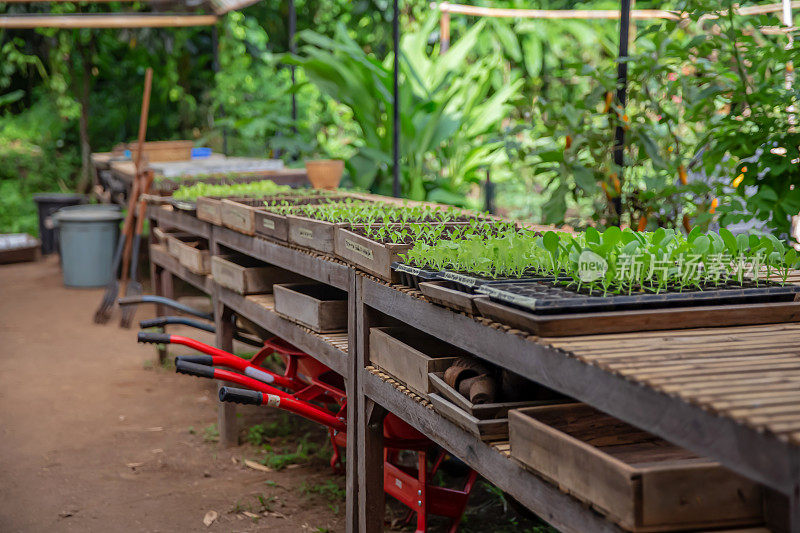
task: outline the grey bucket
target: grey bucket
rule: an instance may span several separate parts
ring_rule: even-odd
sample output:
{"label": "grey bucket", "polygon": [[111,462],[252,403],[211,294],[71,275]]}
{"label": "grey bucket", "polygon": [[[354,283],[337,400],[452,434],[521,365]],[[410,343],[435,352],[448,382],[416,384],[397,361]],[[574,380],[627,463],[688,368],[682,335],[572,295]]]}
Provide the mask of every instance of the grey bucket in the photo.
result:
{"label": "grey bucket", "polygon": [[100,205],[87,205],[58,211],[53,218],[59,229],[62,265],[64,284],[70,287],[100,287],[106,285],[112,278],[112,266],[113,256],[119,233],[119,223],[123,216],[120,211]]}

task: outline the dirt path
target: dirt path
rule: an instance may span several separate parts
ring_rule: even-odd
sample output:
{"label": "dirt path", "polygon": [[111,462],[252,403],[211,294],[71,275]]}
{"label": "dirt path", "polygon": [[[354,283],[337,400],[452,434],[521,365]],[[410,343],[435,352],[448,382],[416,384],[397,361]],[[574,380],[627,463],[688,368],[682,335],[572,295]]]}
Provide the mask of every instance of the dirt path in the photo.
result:
{"label": "dirt path", "polygon": [[[63,288],[57,262],[53,258],[34,264],[0,266],[0,514],[0,531],[144,531],[341,531],[343,521],[342,476],[332,474],[319,460],[275,472],[258,472],[242,465],[242,458],[264,458],[263,451],[248,444],[222,452],[214,442],[215,401],[213,383],[180,375],[153,366],[154,348],[135,343],[136,329],[122,330],[114,322],[101,327],[90,321],[101,294],[101,290],[72,290]],[[273,422],[273,430],[284,419],[272,412],[256,409],[245,412],[245,420]],[[308,439],[323,443],[325,434],[317,427],[302,427]],[[208,511],[217,511],[218,519],[207,529],[202,521]],[[153,312],[149,307],[139,318]]]}

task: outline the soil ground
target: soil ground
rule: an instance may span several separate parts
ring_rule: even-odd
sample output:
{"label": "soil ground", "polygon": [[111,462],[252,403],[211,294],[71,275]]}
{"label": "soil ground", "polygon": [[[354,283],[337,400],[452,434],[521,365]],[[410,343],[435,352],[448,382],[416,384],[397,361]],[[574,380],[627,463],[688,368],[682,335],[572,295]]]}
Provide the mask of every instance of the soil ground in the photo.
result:
{"label": "soil ground", "polygon": [[[179,375],[154,365],[154,347],[135,343],[136,329],[119,329],[117,315],[109,325],[93,325],[92,316],[103,290],[64,289],[55,257],[37,263],[0,266],[0,490],[0,532],[71,531],[265,531],[284,532],[342,530],[344,505],[339,501],[345,477],[334,474],[320,460],[280,471],[262,472],[243,466],[243,458],[263,459],[263,452],[250,444],[222,451],[215,442],[216,401],[214,382]],[[241,410],[250,422],[285,421],[272,410]],[[325,432],[310,425],[311,441],[324,442]],[[207,512],[215,511],[219,518],[207,529],[202,522]],[[152,306],[140,310],[137,319],[153,315]],[[191,333],[196,337],[214,342],[210,335]]]}
{"label": "soil ground", "polygon": [[[333,473],[326,461],[331,452],[324,428],[270,409],[240,407],[243,445],[224,450],[217,445],[215,383],[177,374],[170,368],[157,365],[154,347],[135,343],[137,328],[119,329],[117,313],[108,325],[95,325],[91,319],[104,291],[64,288],[56,257],[51,257],[37,263],[0,266],[0,492],[0,532],[168,532],[201,531],[339,532],[344,530],[344,475]],[[460,532],[542,531],[541,522],[520,517],[497,490],[481,481],[473,492]],[[170,330],[213,343],[212,335],[174,327]],[[246,466],[243,460],[257,460],[273,467],[272,472],[258,471]],[[402,516],[403,508],[390,500],[387,520]],[[155,314],[151,305],[138,311],[137,320]],[[202,522],[208,514],[217,516],[209,527]],[[441,523],[431,531],[445,529]]]}

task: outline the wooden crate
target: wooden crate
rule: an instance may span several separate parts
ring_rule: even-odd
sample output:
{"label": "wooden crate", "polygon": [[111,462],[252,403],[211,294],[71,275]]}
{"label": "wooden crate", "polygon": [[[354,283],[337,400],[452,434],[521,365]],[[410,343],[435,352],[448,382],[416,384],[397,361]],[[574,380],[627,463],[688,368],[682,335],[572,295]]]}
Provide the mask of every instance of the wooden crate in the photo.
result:
{"label": "wooden crate", "polygon": [[275,213],[262,208],[255,211],[255,233],[258,235],[284,242],[288,241],[289,225],[286,215]]}
{"label": "wooden crate", "polygon": [[20,233],[18,234],[0,234],[0,264],[35,261],[39,258],[40,241],[28,234]]}
{"label": "wooden crate", "polygon": [[474,404],[445,382],[443,376],[444,372],[439,371],[428,374],[431,391],[428,397],[437,413],[484,441],[508,439],[508,412],[513,409],[544,405],[563,404],[566,400],[537,400],[506,402],[496,402],[484,404]]}
{"label": "wooden crate", "polygon": [[334,250],[335,233],[337,228],[347,226],[347,224],[340,224],[316,220],[305,217],[294,215],[287,215],[288,227],[288,241],[302,247],[325,253],[332,254]]}
{"label": "wooden crate", "polygon": [[400,259],[399,254],[408,251],[413,245],[409,244],[380,243],[356,233],[345,227],[341,227],[336,230],[335,235],[334,251],[335,255],[355,266],[386,281],[392,282],[392,273],[391,264]]}
{"label": "wooden crate", "polygon": [[195,241],[199,238],[198,237],[181,231],[164,231],[163,233],[164,239],[168,253],[177,259],[180,259],[181,250],[183,244]]}
{"label": "wooden crate", "polygon": [[[178,140],[174,141],[150,141],[143,143],[143,156],[145,160],[152,163],[156,162],[179,161],[187,161],[191,160],[191,151],[194,146],[194,141],[185,141]],[[112,155],[117,157],[123,155],[125,150],[130,150],[132,158],[135,158],[137,147],[137,142],[131,142],[118,145],[113,148]]]}
{"label": "wooden crate", "polygon": [[213,256],[211,260],[211,272],[215,282],[240,294],[272,293],[273,284],[305,281],[304,277],[284,269],[270,265],[245,255],[237,254]]}
{"label": "wooden crate", "polygon": [[425,397],[431,390],[428,376],[432,372],[442,372],[458,358],[467,355],[465,352],[428,335],[409,328],[397,327],[370,328],[369,345],[369,360],[376,365],[405,383],[408,388]]}
{"label": "wooden crate", "polygon": [[183,234],[175,235],[171,234],[167,236],[167,248],[169,253],[178,259],[181,264],[193,273],[201,275],[205,275],[211,273],[211,266],[210,253],[207,240],[194,236]]}
{"label": "wooden crate", "polygon": [[348,308],[347,293],[328,285],[317,283],[297,283],[293,284],[276,284],[273,288],[276,312],[291,320],[307,327],[318,333],[329,333],[347,330],[348,321]]}
{"label": "wooden crate", "polygon": [[250,235],[254,235],[256,226],[255,214],[259,206],[263,206],[264,200],[237,198],[238,199],[227,198],[221,199],[220,209],[221,213],[222,225],[229,228],[244,234]]}
{"label": "wooden crate", "polygon": [[198,219],[206,221],[215,225],[222,225],[221,204],[222,199],[218,197],[198,197],[196,203],[196,215]]}
{"label": "wooden crate", "polygon": [[748,525],[762,523],[762,490],[759,485],[725,469],[717,463],[701,457],[585,405],[572,403],[566,405],[527,408],[509,411],[510,444],[512,456],[580,499],[589,502],[626,530],[642,532]]}

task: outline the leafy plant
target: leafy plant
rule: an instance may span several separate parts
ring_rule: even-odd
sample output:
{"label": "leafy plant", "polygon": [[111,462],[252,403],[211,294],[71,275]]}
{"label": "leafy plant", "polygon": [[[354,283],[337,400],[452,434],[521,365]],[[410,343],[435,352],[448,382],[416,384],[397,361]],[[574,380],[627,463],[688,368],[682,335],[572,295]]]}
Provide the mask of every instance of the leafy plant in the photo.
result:
{"label": "leafy plant", "polygon": [[270,180],[257,181],[244,183],[220,184],[212,184],[201,182],[186,186],[181,187],[173,193],[173,198],[186,201],[194,201],[201,196],[210,197],[251,197],[268,196],[280,193],[287,193],[291,191],[290,187],[283,185],[279,185]]}

